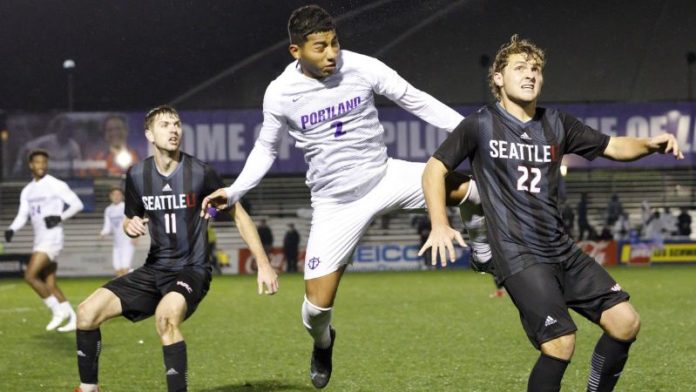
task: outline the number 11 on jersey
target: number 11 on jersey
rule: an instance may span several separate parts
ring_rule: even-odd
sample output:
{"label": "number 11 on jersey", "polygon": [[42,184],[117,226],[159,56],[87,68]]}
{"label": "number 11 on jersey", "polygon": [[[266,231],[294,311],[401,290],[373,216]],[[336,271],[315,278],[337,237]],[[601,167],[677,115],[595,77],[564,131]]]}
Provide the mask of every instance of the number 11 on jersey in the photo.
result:
{"label": "number 11 on jersey", "polygon": [[165,232],[168,234],[176,233],[176,218],[175,213],[165,213],[164,215],[165,227]]}

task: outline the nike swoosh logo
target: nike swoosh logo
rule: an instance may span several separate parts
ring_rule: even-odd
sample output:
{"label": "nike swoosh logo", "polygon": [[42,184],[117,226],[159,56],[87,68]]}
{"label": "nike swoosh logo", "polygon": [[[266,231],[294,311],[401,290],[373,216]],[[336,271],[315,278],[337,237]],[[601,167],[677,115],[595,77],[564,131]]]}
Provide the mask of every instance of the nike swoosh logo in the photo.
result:
{"label": "nike swoosh logo", "polygon": [[292,102],[295,102],[302,98],[302,96],[297,96],[299,97],[294,97],[292,98]]}

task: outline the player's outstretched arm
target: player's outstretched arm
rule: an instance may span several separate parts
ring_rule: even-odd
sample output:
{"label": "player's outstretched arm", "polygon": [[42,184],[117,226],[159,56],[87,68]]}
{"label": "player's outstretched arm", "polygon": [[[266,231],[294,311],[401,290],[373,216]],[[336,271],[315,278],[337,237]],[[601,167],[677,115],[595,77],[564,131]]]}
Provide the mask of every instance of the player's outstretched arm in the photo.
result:
{"label": "player's outstretched arm", "polygon": [[437,264],[438,256],[442,266],[446,267],[448,255],[450,261],[454,262],[456,258],[454,249],[453,240],[463,247],[466,246],[460,233],[449,226],[446,210],[445,193],[445,178],[448,172],[447,168],[442,162],[435,158],[430,158],[425,168],[422,179],[422,186],[431,222],[432,228],[429,237],[419,252],[419,257],[432,246],[432,265]]}
{"label": "player's outstretched arm", "polygon": [[147,218],[143,218],[136,216],[132,218],[125,217],[123,224],[123,230],[129,237],[134,238],[139,237],[146,234],[147,229],[147,225],[150,220]]}
{"label": "player's outstretched arm", "polygon": [[258,294],[264,294],[273,295],[278,291],[279,287],[278,277],[276,272],[271,266],[260,239],[255,225],[253,221],[238,201],[230,212],[242,238],[249,247],[257,262],[258,270],[257,276]]}
{"label": "player's outstretched arm", "polygon": [[609,142],[603,153],[603,157],[618,161],[631,161],[636,160],[653,153],[667,154],[671,154],[677,159],[684,159],[683,154],[674,135],[667,133],[662,134],[649,138],[623,137],[611,137]]}

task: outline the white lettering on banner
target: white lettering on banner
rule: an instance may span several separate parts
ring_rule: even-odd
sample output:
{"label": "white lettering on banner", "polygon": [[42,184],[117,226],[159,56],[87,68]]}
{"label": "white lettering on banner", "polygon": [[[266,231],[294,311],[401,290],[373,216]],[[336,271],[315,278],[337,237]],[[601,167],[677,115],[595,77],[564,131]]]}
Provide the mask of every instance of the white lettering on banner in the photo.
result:
{"label": "white lettering on banner", "polygon": [[[246,160],[247,155],[244,150],[246,139],[244,136],[246,128],[244,123],[213,123],[211,124],[196,124],[195,127],[188,124],[183,124],[182,151],[195,156],[203,161],[210,162],[222,161],[225,162],[242,162]],[[152,154],[152,146],[150,143],[149,153]]]}
{"label": "white lettering on banner", "polygon": [[227,145],[228,151],[227,158],[231,161],[242,161],[246,159],[246,153],[243,148],[244,148],[246,140],[244,136],[245,127],[244,124],[236,123],[232,123],[228,125],[228,134]]}
{"label": "white lettering on banner", "polygon": [[196,127],[196,147],[197,152],[196,156],[205,161],[219,161],[225,159],[225,145],[224,141],[225,137],[225,128],[224,124],[212,124],[212,130],[210,124],[198,124]]}
{"label": "white lettering on banner", "polygon": [[614,117],[588,117],[586,118],[578,118],[579,121],[590,127],[591,127],[611,136],[617,136],[617,130],[618,118]]}
{"label": "white lettering on banner", "polygon": [[384,131],[384,141],[387,147],[393,147],[395,152],[388,154],[392,157],[403,159],[425,160],[435,152],[440,145],[447,137],[449,133],[424,122],[414,120],[412,121],[381,121]]}

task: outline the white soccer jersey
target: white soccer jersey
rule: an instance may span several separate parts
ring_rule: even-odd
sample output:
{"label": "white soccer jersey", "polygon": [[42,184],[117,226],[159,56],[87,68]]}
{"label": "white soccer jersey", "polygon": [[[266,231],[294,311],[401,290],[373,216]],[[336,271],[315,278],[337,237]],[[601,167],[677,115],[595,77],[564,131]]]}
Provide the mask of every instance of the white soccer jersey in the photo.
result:
{"label": "white soccer jersey", "polygon": [[124,216],[125,202],[121,202],[117,204],[111,204],[105,208],[104,215],[104,221],[102,230],[100,234],[104,236],[109,234],[113,234],[113,244],[115,247],[124,246],[132,246],[132,240],[127,236],[122,227],[122,225],[125,215]]}
{"label": "white soccer jersey", "polygon": [[[77,195],[70,189],[66,183],[48,174],[38,181],[34,180],[24,187],[20,195],[20,204],[18,214],[10,226],[10,229],[16,232],[24,226],[30,216],[34,232],[34,246],[47,245],[63,247],[63,225],[58,225],[50,229],[46,228],[44,217],[59,215],[64,221],[83,209],[83,204]],[[65,203],[70,207],[64,210]]]}
{"label": "white soccer jersey", "polygon": [[464,119],[461,115],[427,94],[413,87],[393,70],[377,59],[345,50],[341,50],[337,63],[337,71],[332,75],[320,80],[308,77],[303,74],[297,62],[291,63],[278,78],[269,85],[266,91],[263,108],[264,120],[258,139],[241,174],[227,192],[231,202],[235,202],[249,190],[257,185],[273,163],[282,134],[286,129],[295,140],[297,147],[302,149],[309,167],[306,180],[314,198],[344,201],[354,200],[366,194],[382,177],[386,169],[387,151],[383,138],[384,130],[379,120],[374,101],[374,93],[386,96],[400,106],[438,128],[451,131]]}

